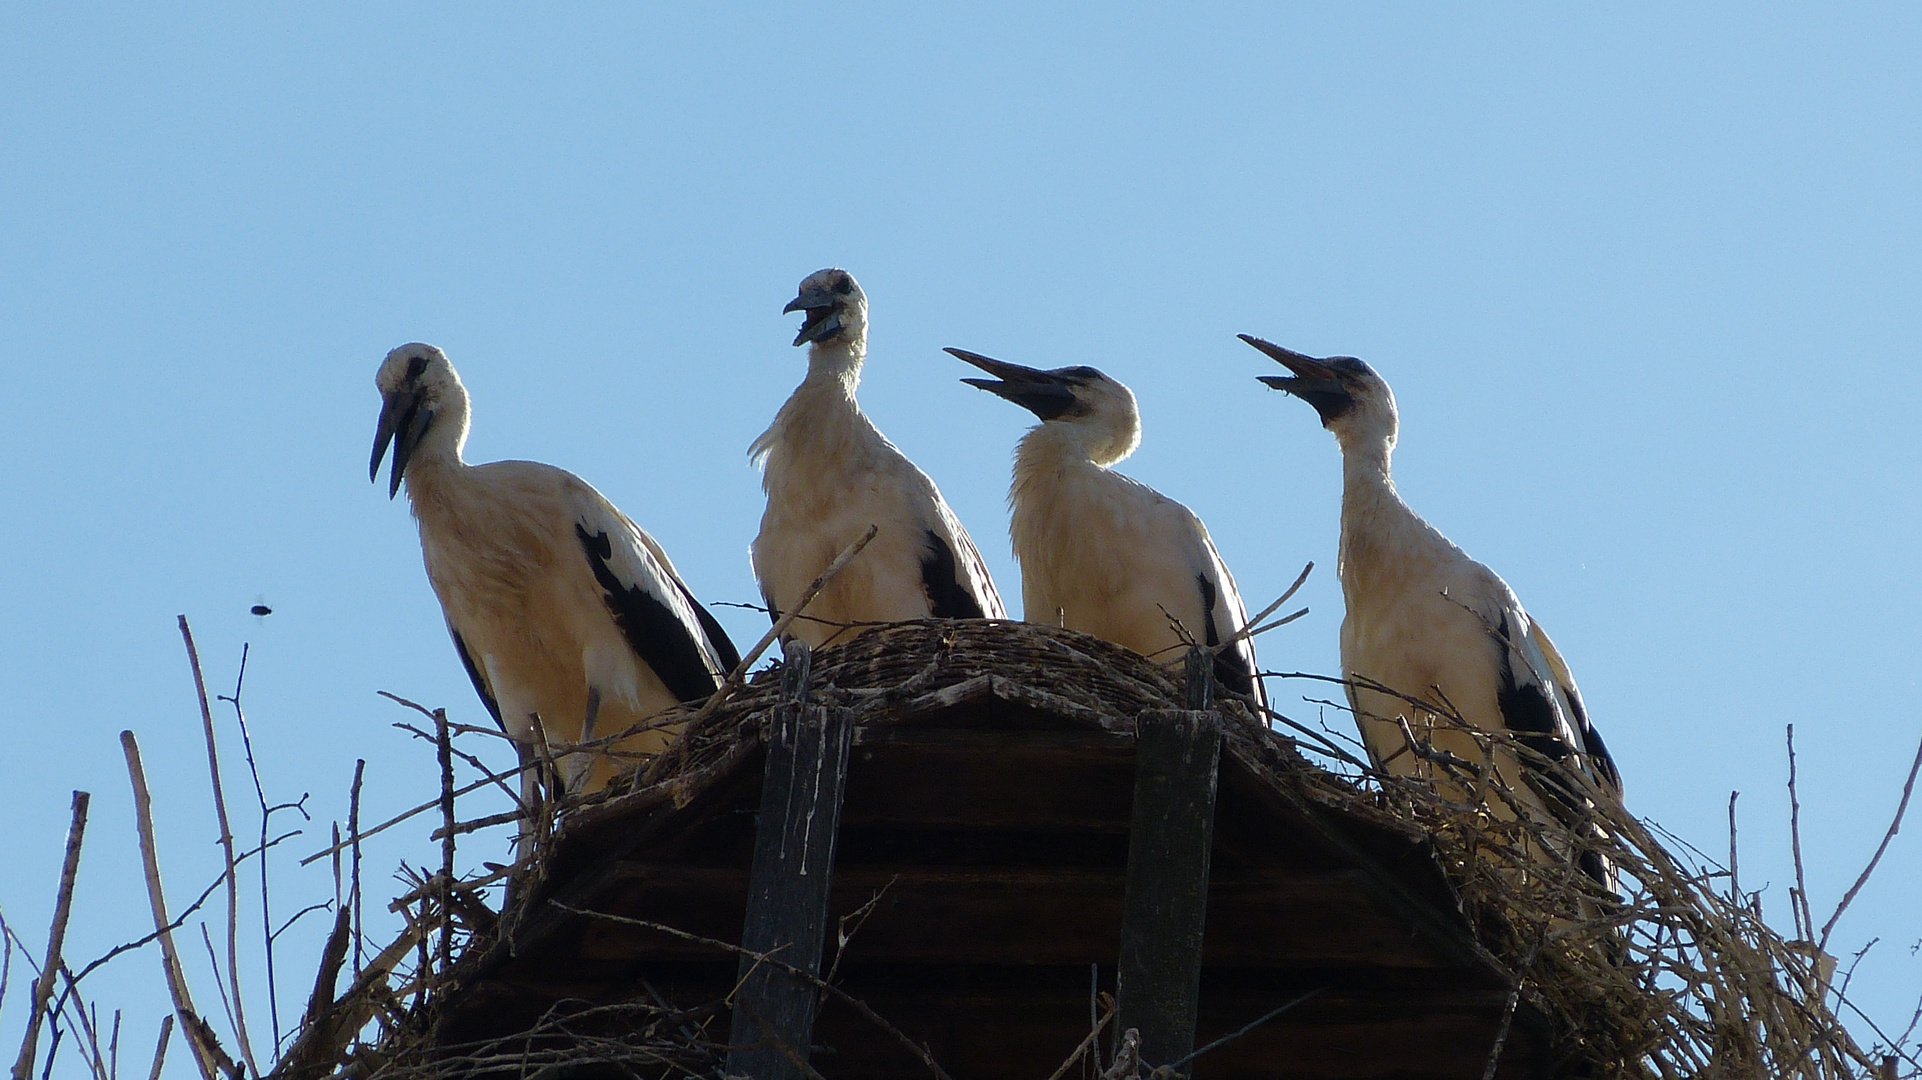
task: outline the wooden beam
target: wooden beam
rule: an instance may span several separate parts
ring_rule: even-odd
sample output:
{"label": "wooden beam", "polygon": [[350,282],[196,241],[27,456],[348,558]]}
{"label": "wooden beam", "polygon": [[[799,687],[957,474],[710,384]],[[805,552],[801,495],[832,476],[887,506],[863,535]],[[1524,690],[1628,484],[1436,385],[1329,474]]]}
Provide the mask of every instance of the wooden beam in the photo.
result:
{"label": "wooden beam", "polygon": [[[741,944],[746,951],[771,957],[818,977],[828,917],[829,890],[853,725],[848,710],[805,705],[805,649],[797,647],[800,680],[784,679],[784,702],[773,710],[766,737],[767,755]],[[739,964],[739,988],[734,997],[727,1073],[762,1080],[797,1080],[805,1075],[819,993],[814,981],[743,955]]]}
{"label": "wooden beam", "polygon": [[[1141,713],[1137,721],[1136,776],[1124,894],[1118,977],[1119,1020],[1115,1030],[1138,1029],[1143,1062],[1160,1067],[1186,1057],[1194,1049],[1221,737],[1218,715],[1209,711],[1153,710]],[[1205,682],[1190,687],[1205,702]]]}
{"label": "wooden beam", "polygon": [[[830,918],[856,910],[885,890],[885,900],[850,943],[844,963],[1065,964],[1111,966],[1119,941],[1125,885],[1122,857],[1111,867],[982,867],[924,866],[893,861],[878,865],[853,865],[844,821],[830,904]],[[1290,970],[1361,966],[1394,970],[1443,967],[1442,958],[1376,905],[1358,871],[1228,873],[1212,867],[1204,959],[1210,968],[1222,965]],[[632,865],[590,904],[595,910],[633,914],[706,937],[732,941],[745,909],[746,866]],[[564,950],[523,953],[523,964],[566,966],[586,961],[633,963],[715,960],[734,970],[733,956],[658,932],[606,922],[589,922]]]}

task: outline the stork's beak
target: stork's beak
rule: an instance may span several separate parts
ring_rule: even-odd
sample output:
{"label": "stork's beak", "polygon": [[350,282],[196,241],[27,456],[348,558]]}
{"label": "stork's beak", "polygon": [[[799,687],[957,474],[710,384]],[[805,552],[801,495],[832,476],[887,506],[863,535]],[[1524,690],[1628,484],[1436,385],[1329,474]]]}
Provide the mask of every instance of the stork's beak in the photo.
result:
{"label": "stork's beak", "polygon": [[1325,426],[1354,405],[1353,396],[1336,371],[1320,359],[1290,350],[1254,336],[1241,334],[1239,338],[1283,365],[1294,373],[1294,377],[1274,376],[1257,376],[1258,380],[1272,388],[1292,394],[1314,406]]}
{"label": "stork's beak", "polygon": [[391,440],[395,447],[390,480],[390,499],[397,495],[407,463],[434,419],[434,408],[424,404],[419,392],[403,390],[385,394],[370,461],[370,480],[377,480],[379,468]]}
{"label": "stork's beak", "polygon": [[945,348],[946,352],[995,376],[999,380],[967,378],[960,381],[987,391],[1030,410],[1043,421],[1059,418],[1075,404],[1074,381],[1050,372],[1001,361],[956,348]]}
{"label": "stork's beak", "polygon": [[783,314],[805,311],[808,317],[801,327],[792,344],[796,347],[826,338],[838,332],[843,326],[839,316],[839,302],[823,290],[812,290],[800,294],[783,308]]}

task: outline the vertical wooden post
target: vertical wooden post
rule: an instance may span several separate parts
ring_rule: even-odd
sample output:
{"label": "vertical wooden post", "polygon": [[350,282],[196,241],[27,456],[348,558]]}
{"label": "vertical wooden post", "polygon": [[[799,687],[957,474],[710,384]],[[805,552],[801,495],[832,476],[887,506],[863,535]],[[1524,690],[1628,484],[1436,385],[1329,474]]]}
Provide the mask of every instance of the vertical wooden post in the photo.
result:
{"label": "vertical wooden post", "polygon": [[[770,719],[766,740],[766,763],[741,947],[818,976],[828,916],[829,887],[852,732],[850,712],[804,704],[808,659],[805,644],[791,641],[783,700]],[[734,1004],[726,1072],[759,1080],[798,1080],[808,1059],[818,993],[818,986],[792,973],[743,956]]]}
{"label": "vertical wooden post", "polygon": [[1212,699],[1212,655],[1196,648],[1189,657],[1189,701],[1199,709],[1145,711],[1137,718],[1136,770],[1118,971],[1118,1030],[1138,1029],[1140,1056],[1145,1066],[1167,1065],[1186,1057],[1194,1049],[1217,783],[1220,731],[1217,714],[1206,710]]}

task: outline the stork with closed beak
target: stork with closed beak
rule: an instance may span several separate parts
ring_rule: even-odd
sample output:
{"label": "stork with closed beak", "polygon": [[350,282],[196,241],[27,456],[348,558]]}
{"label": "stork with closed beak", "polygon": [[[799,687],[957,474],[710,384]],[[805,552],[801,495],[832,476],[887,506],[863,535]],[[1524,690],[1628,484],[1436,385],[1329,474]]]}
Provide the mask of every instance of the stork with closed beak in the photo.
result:
{"label": "stork with closed beak", "polygon": [[[681,702],[707,698],[740,658],[715,618],[696,600],[659,545],[587,483],[563,469],[524,460],[468,465],[460,457],[471,419],[468,393],[442,350],[415,342],[391,351],[375,377],[383,404],[369,468],[374,480],[391,442],[390,499],[404,484],[418,525],[426,569],[463,665],[485,705],[523,755],[523,793],[532,795],[536,730],[560,754],[571,745],[624,730]],[[622,765],[607,753],[575,753],[563,760],[568,788],[576,792],[603,787]],[[620,755],[650,754],[663,748],[675,731],[653,728],[611,746]]]}
{"label": "stork with closed beak", "polygon": [[[1430,775],[1433,768],[1411,747],[1398,719],[1431,747],[1480,764],[1486,757],[1473,736],[1443,720],[1451,712],[1476,729],[1513,733],[1516,741],[1586,779],[1582,784],[1523,763],[1513,751],[1496,746],[1495,775],[1524,804],[1568,825],[1578,818],[1589,791],[1620,801],[1621,778],[1557,649],[1502,579],[1448,540],[1404,503],[1390,478],[1390,458],[1399,430],[1395,399],[1387,383],[1366,363],[1351,357],[1314,358],[1245,334],[1241,339],[1287,367],[1292,376],[1262,376],[1259,381],[1309,402],[1338,441],[1344,466],[1338,565],[1346,606],[1339,648],[1351,706],[1374,764],[1394,775]],[[1592,851],[1583,853],[1583,870],[1612,889],[1613,869]],[[1429,706],[1417,705],[1369,686],[1385,687]]]}
{"label": "stork with closed beak", "polygon": [[925,618],[1006,618],[1005,609],[976,547],[931,480],[884,437],[857,404],[856,393],[867,347],[868,306],[865,294],[848,272],[830,267],[806,277],[785,312],[805,311],[805,320],[792,345],[808,345],[808,373],[750,449],[750,458],[762,462],[766,507],[751,559],[772,619],[789,610],[842,549],[876,526],[876,537],[825,587],[789,632],[814,648],[864,632],[863,624]]}
{"label": "stork with closed beak", "polygon": [[1216,646],[1216,684],[1265,704],[1251,639],[1244,636],[1221,648],[1247,626],[1247,613],[1233,579],[1199,518],[1181,503],[1111,469],[1136,449],[1142,430],[1135,397],[1126,386],[1092,367],[1080,366],[1040,370],[949,347],[948,353],[996,377],[961,380],[1030,410],[1042,421],[1017,444],[1010,495],[1012,545],[1022,569],[1025,620],[1087,632],[1163,662],[1180,662],[1186,645]]}

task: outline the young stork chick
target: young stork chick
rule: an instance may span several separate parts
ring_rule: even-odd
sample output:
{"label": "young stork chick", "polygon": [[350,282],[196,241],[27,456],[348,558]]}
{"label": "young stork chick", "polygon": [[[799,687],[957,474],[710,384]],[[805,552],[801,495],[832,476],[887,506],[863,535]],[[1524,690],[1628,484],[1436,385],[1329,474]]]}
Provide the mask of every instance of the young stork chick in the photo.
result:
{"label": "young stork chick", "polygon": [[[1412,752],[1397,717],[1434,748],[1480,764],[1486,757],[1472,735],[1443,721],[1438,713],[1450,706],[1467,723],[1482,730],[1514,732],[1519,743],[1579,771],[1600,794],[1619,801],[1621,780],[1558,650],[1501,578],[1448,540],[1403,502],[1390,477],[1390,457],[1397,439],[1398,417],[1391,388],[1368,364],[1351,357],[1316,359],[1243,334],[1241,339],[1287,367],[1293,376],[1262,376],[1259,381],[1307,401],[1336,438],[1344,460],[1338,570],[1346,607],[1339,645],[1345,678],[1388,688],[1435,708],[1350,683],[1347,695],[1374,764],[1395,775],[1432,775],[1435,767]],[[1494,766],[1501,781],[1523,804],[1568,824],[1578,817],[1585,795],[1566,781],[1524,766],[1512,752],[1497,753]],[[1612,888],[1612,869],[1589,852],[1582,868]],[[1505,805],[1490,807],[1507,818]]]}
{"label": "young stork chick", "polygon": [[[1110,468],[1134,452],[1142,431],[1135,397],[1125,385],[1088,366],[1038,370],[949,347],[948,353],[997,377],[961,380],[1031,410],[1041,421],[1018,443],[1009,498],[1013,547],[1022,570],[1024,617],[1028,622],[1062,626],[1095,635],[1162,662],[1180,663],[1188,641],[1216,647],[1246,627],[1247,614],[1233,579],[1200,520],[1187,507]],[[1251,639],[1244,637],[1216,655],[1217,685],[1264,702]]]}
{"label": "young stork chick", "polygon": [[[416,342],[391,351],[375,378],[384,400],[369,468],[374,480],[390,442],[393,447],[390,499],[404,483],[419,530],[426,569],[463,665],[488,710],[515,741],[525,766],[536,752],[535,724],[553,749],[621,731],[678,703],[708,697],[739,658],[725,632],[688,589],[659,545],[587,483],[563,469],[524,460],[467,465],[460,456],[471,418],[468,393],[443,351]],[[603,753],[570,755],[562,761],[570,790],[603,787],[622,765]],[[624,755],[652,753],[662,749],[675,732],[659,728],[639,733],[613,747]],[[532,794],[533,771],[523,771],[523,791]]]}
{"label": "young stork chick", "polygon": [[806,277],[783,313],[805,311],[806,319],[792,344],[808,346],[808,372],[769,426],[751,445],[750,458],[762,462],[766,508],[751,559],[772,619],[789,610],[842,549],[876,525],[876,537],[823,590],[788,632],[815,648],[860,634],[864,624],[924,618],[1006,618],[1006,611],[976,547],[931,480],[886,439],[856,403],[856,392],[866,352],[868,304],[864,292],[845,270],[829,268]]}

